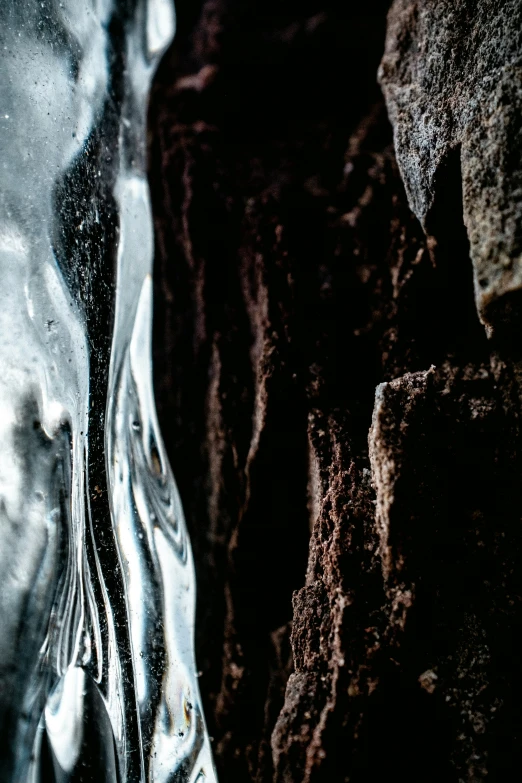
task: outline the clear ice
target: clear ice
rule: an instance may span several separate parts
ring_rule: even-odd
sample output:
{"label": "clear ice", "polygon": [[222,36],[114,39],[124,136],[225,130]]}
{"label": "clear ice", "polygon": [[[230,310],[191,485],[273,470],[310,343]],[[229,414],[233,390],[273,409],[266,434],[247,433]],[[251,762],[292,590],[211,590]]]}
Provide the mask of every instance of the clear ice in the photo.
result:
{"label": "clear ice", "polygon": [[0,0],[0,782],[5,783],[72,783],[79,780],[100,783],[215,783],[211,754],[200,701],[193,649],[195,584],[191,552],[179,498],[158,429],[151,381],[152,223],[146,172],[146,108],[152,73],[174,32],[174,10],[169,0]]}

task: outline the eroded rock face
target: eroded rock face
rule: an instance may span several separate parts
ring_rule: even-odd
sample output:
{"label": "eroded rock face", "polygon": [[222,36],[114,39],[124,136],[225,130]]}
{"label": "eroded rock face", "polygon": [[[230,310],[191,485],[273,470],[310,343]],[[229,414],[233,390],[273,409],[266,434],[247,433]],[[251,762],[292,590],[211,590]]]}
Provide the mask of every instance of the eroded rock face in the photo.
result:
{"label": "eroded rock face", "polygon": [[459,186],[459,160],[461,171],[464,222],[468,233],[474,270],[475,295],[479,315],[490,331],[500,329],[518,313],[522,280],[522,3],[518,0],[495,2],[491,0],[396,0],[389,14],[386,47],[379,74],[393,127],[396,152],[411,207],[428,233],[436,235],[446,230],[448,177],[454,192]]}
{"label": "eroded rock face", "polygon": [[[391,142],[391,130],[374,79],[384,47],[385,4],[278,0],[209,0],[203,3],[179,0],[178,57],[164,63],[153,106],[152,182],[159,248],[158,370],[165,363],[160,389],[164,425],[186,508],[199,569],[201,682],[220,773],[228,781],[268,783],[364,782],[399,777],[404,783],[509,780],[521,764],[522,686],[519,670],[522,588],[520,573],[521,532],[520,365],[507,344],[488,341],[475,306],[468,236],[462,218],[462,179],[454,157],[442,179],[434,175],[425,233],[408,206]],[[463,44],[467,28],[462,22],[453,47]]]}

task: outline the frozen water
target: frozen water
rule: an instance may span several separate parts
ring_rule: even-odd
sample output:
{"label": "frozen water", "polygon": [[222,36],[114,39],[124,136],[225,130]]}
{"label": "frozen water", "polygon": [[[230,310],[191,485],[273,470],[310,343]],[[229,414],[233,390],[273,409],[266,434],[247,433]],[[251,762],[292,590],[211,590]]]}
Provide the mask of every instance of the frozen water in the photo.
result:
{"label": "frozen water", "polygon": [[200,703],[193,650],[195,584],[191,553],[180,502],[158,429],[153,397],[150,354],[153,238],[148,189],[145,174],[145,127],[147,95],[155,65],[174,34],[174,10],[169,0],[0,0],[0,780],[8,783],[64,783],[79,780],[113,783],[215,781],[209,744]]}

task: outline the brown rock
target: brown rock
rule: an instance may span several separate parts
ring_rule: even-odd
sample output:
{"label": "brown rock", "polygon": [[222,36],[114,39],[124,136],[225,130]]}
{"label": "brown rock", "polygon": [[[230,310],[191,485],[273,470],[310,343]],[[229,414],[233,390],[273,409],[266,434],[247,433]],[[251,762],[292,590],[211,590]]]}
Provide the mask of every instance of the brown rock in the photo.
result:
{"label": "brown rock", "polygon": [[[515,273],[493,272],[480,306],[501,339],[489,343],[476,314],[470,253],[478,270],[486,246],[515,256],[519,135],[515,95],[487,127],[482,123],[504,82],[487,74],[507,74],[515,60],[517,3],[400,3],[394,4],[382,77],[395,129],[399,162],[412,203],[429,236],[408,208],[375,75],[383,51],[386,3],[209,0],[203,3],[178,0],[179,38],[159,73],[151,108],[151,181],[157,233],[156,364],[159,410],[194,543],[199,589],[197,644],[201,686],[221,780],[230,782],[357,783],[396,777],[405,783],[512,780],[522,763],[522,682],[518,657],[522,632],[522,506],[520,418],[522,367],[516,341],[516,301],[504,308],[507,331],[495,307],[514,290]],[[487,171],[488,161],[513,149],[514,163]],[[427,116],[427,130],[412,120],[415,111]]]}

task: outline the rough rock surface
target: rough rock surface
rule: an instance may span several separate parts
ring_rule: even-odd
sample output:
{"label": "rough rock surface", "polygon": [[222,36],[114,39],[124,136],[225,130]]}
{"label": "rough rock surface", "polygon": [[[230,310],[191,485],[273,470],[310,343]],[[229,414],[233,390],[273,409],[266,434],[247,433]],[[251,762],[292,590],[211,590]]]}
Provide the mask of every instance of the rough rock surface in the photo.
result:
{"label": "rough rock surface", "polygon": [[522,281],[522,1],[515,0],[396,0],[390,10],[386,48],[379,73],[394,131],[395,148],[410,204],[428,232],[436,234],[445,209],[444,200],[448,188],[458,188],[462,179],[464,218],[469,237],[473,262],[477,306],[482,319],[492,330],[513,321],[515,309],[519,322]]}
{"label": "rough rock surface", "polygon": [[[429,236],[408,207],[375,74],[384,50],[387,3],[352,4],[306,0],[178,0],[179,37],[158,75],[150,112],[150,171],[157,236],[156,339],[157,394],[163,429],[191,528],[199,580],[198,653],[202,691],[221,780],[236,782],[370,781],[393,776],[411,782],[510,780],[522,762],[522,680],[518,658],[522,636],[521,413],[522,354],[508,327],[488,341],[475,307],[469,235],[477,253],[470,214],[477,220],[487,195],[479,185],[475,202],[451,154],[447,169],[425,159],[414,127],[403,126],[398,104],[414,63],[416,80],[429,83],[435,60],[428,56],[448,25],[424,32],[435,6],[448,10],[449,3],[396,3],[392,11],[385,59],[394,63],[382,77],[396,130],[399,161],[409,194]],[[455,60],[452,72],[441,71],[439,85],[445,96],[433,116],[443,125],[443,107],[461,117],[459,83],[482,37],[470,38],[463,8],[473,21],[475,4],[455,3],[453,21]],[[516,193],[507,193],[518,169],[508,165],[492,172],[497,211],[480,229],[493,238],[494,221],[504,221],[502,252],[516,245],[505,208],[516,208]],[[434,150],[459,146],[479,161],[491,154],[462,118]],[[518,138],[515,97],[502,105],[513,121],[499,158],[506,161]]]}

